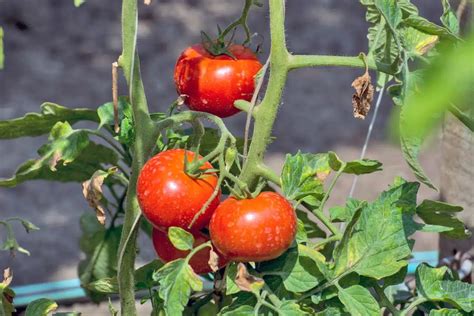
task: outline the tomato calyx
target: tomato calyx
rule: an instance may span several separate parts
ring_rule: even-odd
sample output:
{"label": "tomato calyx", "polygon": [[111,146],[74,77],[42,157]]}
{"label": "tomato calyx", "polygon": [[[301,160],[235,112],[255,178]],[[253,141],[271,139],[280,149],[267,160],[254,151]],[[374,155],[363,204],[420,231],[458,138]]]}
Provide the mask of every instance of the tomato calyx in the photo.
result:
{"label": "tomato calyx", "polygon": [[226,55],[230,57],[235,60],[238,59],[230,52],[229,47],[232,45],[233,41],[232,42],[235,32],[235,28],[230,40],[226,42],[224,37],[225,35],[218,25],[218,35],[217,39],[213,40],[208,34],[201,30],[201,37],[203,46],[206,50],[208,52],[213,56]]}

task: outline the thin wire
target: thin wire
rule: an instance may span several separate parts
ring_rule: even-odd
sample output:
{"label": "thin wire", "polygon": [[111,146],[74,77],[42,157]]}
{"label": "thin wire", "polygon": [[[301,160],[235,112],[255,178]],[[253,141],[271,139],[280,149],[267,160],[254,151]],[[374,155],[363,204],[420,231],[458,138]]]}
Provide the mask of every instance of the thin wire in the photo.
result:
{"label": "thin wire", "polygon": [[[369,126],[364,144],[361,152],[360,159],[363,159],[365,156],[369,141],[370,141],[371,135],[374,127],[378,112],[381,102],[383,94],[385,87],[385,83],[379,90],[377,99],[374,111],[374,113]],[[358,177],[359,176],[355,175],[353,181],[349,195],[349,197],[352,197],[356,187],[358,181]]]}

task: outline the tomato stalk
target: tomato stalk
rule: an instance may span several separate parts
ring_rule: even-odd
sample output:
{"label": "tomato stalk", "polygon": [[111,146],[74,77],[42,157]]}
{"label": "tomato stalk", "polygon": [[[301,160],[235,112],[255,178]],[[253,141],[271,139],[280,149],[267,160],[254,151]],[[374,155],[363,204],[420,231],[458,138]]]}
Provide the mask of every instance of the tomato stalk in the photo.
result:
{"label": "tomato stalk", "polygon": [[248,14],[252,5],[254,1],[252,0],[245,0],[245,3],[240,17],[229,25],[227,28],[222,31],[219,37],[219,41],[224,42],[225,42],[225,36],[229,33],[233,31],[234,29],[240,25],[244,30],[246,35],[246,39],[243,43],[244,46],[250,42],[251,33],[250,35],[250,30],[247,24],[247,20]]}

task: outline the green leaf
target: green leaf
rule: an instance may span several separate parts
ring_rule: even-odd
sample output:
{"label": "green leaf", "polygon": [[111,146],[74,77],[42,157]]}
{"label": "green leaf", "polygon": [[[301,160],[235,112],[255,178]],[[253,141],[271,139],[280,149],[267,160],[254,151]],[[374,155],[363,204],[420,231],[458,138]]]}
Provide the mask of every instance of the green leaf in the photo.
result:
{"label": "green leaf", "polygon": [[352,198],[348,198],[345,206],[336,206],[329,209],[329,212],[331,221],[336,222],[345,222],[350,221],[357,210],[358,209],[364,207],[368,203],[365,201],[359,200]]}
{"label": "green leaf", "polygon": [[308,315],[308,313],[302,310],[299,305],[295,301],[291,301],[287,300],[288,301],[283,301],[281,305],[277,307],[282,316],[283,315],[288,316],[293,316]]}
{"label": "green leaf", "polygon": [[304,234],[308,238],[324,238],[326,237],[326,233],[319,227],[317,223],[310,219],[309,216],[310,216],[308,212],[298,209],[297,208],[296,213],[298,220],[298,226],[300,230],[300,234]]}
{"label": "green leaf", "polygon": [[194,239],[194,238],[192,234],[179,227],[170,227],[168,230],[168,237],[174,247],[180,250],[185,251],[193,249]]}
{"label": "green leaf", "polygon": [[118,160],[117,153],[108,147],[98,144],[89,141],[88,146],[78,155],[74,161],[66,165],[58,165],[56,171],[52,171],[48,165],[44,165],[38,168],[37,164],[37,160],[29,160],[22,164],[11,178],[3,179],[0,178],[0,187],[14,187],[26,181],[33,180],[44,180],[64,182],[82,182],[88,180],[98,169],[103,169],[103,165],[116,165]]}
{"label": "green leaf", "polygon": [[441,233],[448,237],[458,239],[468,238],[470,235],[469,231],[466,229],[464,223],[456,217],[455,213],[463,211],[463,207],[451,205],[450,204],[438,201],[424,200],[416,209],[417,214],[426,224],[438,226],[436,227],[445,229]]}
{"label": "green leaf", "polygon": [[74,3],[75,7],[79,7],[80,6],[84,3],[85,3],[86,0],[74,0]]}
{"label": "green leaf", "polygon": [[324,192],[323,182],[330,171],[327,154],[303,154],[299,152],[295,155],[288,154],[286,157],[281,176],[282,182],[282,189],[284,194],[288,199],[298,201],[303,199],[308,196],[314,197],[319,201],[323,198]]}
{"label": "green leaf", "polygon": [[[82,284],[85,286],[97,280],[114,277],[117,272],[117,251],[119,244],[122,230],[122,226],[114,227],[107,229],[103,226],[99,224],[94,214],[86,213],[81,217],[80,223],[83,234],[80,240],[80,247],[87,257],[79,263],[79,276]],[[104,296],[88,292],[92,300],[96,302],[104,298]]]}
{"label": "green leaf", "polygon": [[459,37],[448,29],[444,27],[438,25],[422,17],[413,15],[403,20],[403,23],[408,26],[410,26],[418,30],[427,34],[440,36],[438,37],[451,41],[460,41]]}
{"label": "green leaf", "polygon": [[374,0],[375,7],[377,8],[380,13],[384,18],[386,22],[392,30],[396,30],[398,26],[402,20],[402,11],[398,4],[398,0]]}
{"label": "green leaf", "polygon": [[235,282],[236,277],[237,273],[237,263],[235,262],[231,262],[227,267],[228,271],[226,279],[226,295],[231,295],[240,292],[240,288],[238,286]]}
{"label": "green leaf", "polygon": [[359,285],[354,285],[350,287],[345,289],[340,288],[338,295],[341,301],[345,306],[352,316],[369,316],[371,315],[376,316],[380,315],[380,308],[377,302],[367,289]]}
{"label": "green leaf", "polygon": [[13,252],[17,251],[21,253],[25,254],[29,256],[30,252],[26,249],[20,246],[16,240],[13,228],[8,220],[6,221],[0,221],[0,225],[4,226],[6,230],[6,238],[4,242],[0,247],[0,250],[9,251],[13,253]]}
{"label": "green leaf", "polygon": [[348,224],[355,229],[346,229],[343,239],[334,253],[335,269],[335,276],[352,271],[364,276],[380,279],[394,274],[408,264],[407,259],[410,255],[412,242],[408,238],[416,230],[406,226],[407,219],[414,215],[416,204],[416,194],[419,187],[418,183],[406,182],[391,188],[380,195],[377,200],[364,206],[360,213],[360,217],[356,223]]}
{"label": "green leaf", "polygon": [[[4,32],[2,27],[0,27],[0,69],[3,69],[4,65],[4,50],[3,46],[4,46],[3,42]],[[0,134],[1,136],[1,132]]]}
{"label": "green leaf", "polygon": [[[158,260],[154,260],[139,268],[135,272],[135,287],[136,291],[141,290],[148,289],[158,285],[158,283],[153,280],[152,276],[154,272],[163,266],[162,262]],[[118,282],[116,276],[109,278],[104,278],[85,285],[85,288],[91,291],[104,294],[119,294]]]}
{"label": "green leaf", "polygon": [[57,122],[67,122],[72,125],[79,121],[89,121],[98,122],[99,120],[96,112],[92,110],[83,108],[75,109],[71,109],[52,103],[43,103],[41,106],[41,113],[29,113],[24,116],[25,117],[8,120],[0,121],[0,139],[10,139],[28,136],[39,136],[48,133]]}
{"label": "green leaf", "polygon": [[153,274],[153,279],[159,282],[160,285],[159,292],[160,297],[164,300],[164,307],[168,315],[181,315],[184,309],[187,304],[192,291],[202,291],[203,287],[202,280],[194,272],[184,259],[180,259],[169,262]]}
{"label": "green leaf", "polygon": [[448,267],[434,268],[422,262],[417,268],[416,273],[416,284],[419,296],[423,297],[432,301],[439,301],[448,303],[467,312],[472,312],[474,309],[474,285],[455,280],[453,278],[448,271]]}
{"label": "green leaf", "polygon": [[453,34],[458,35],[459,35],[460,27],[458,19],[455,12],[452,9],[450,5],[449,0],[442,0],[443,10],[443,14],[441,17],[441,21],[444,26],[450,30]]}
{"label": "green leaf", "polygon": [[[106,125],[109,126],[114,126],[115,122],[114,115],[114,109],[113,102],[108,102],[98,107],[97,112],[99,119],[99,128],[100,128]],[[118,99],[118,116],[119,122],[127,118],[132,118],[133,114],[131,106],[128,97],[124,96],[120,96]]]}
{"label": "green leaf", "polygon": [[267,271],[267,275],[278,275],[282,280],[287,291],[300,293],[307,291],[313,288],[325,279],[321,269],[324,269],[325,263],[325,259],[323,255],[312,249],[302,245],[298,245],[298,247],[291,248],[278,258],[273,260],[261,263],[260,268],[261,271]]}
{"label": "green leaf", "polygon": [[[374,160],[366,159],[356,160],[347,162],[344,168],[343,172],[349,174],[354,174],[358,175],[371,173],[382,170],[382,163],[378,161]],[[343,164],[343,162],[333,151],[328,153],[330,167],[335,171],[339,171]]]}
{"label": "green leaf", "polygon": [[226,306],[221,310],[219,315],[234,316],[255,316],[254,310],[255,304],[256,306],[257,301],[255,297],[252,293],[246,292],[239,292],[238,294],[234,295],[235,299],[233,300],[231,304]]}
{"label": "green leaf", "polygon": [[30,303],[27,307],[25,314],[25,316],[46,316],[58,308],[58,304],[50,299],[42,298],[34,301]]}
{"label": "green leaf", "polygon": [[[434,190],[437,190],[436,186],[432,182],[430,178],[426,174],[418,159],[420,149],[422,142],[421,138],[415,137],[408,137],[401,134],[400,138],[402,153],[405,160],[416,177],[421,182]],[[402,112],[405,107],[405,105],[402,109]],[[401,125],[403,124],[401,119]],[[403,127],[401,126],[401,130]]]}
{"label": "green leaf", "polygon": [[443,309],[435,310],[431,310],[429,314],[429,316],[461,316],[465,315],[465,314],[457,310],[453,309],[441,308]]}
{"label": "green leaf", "polygon": [[317,316],[350,316],[350,314],[344,311],[342,308],[334,306],[330,306],[324,310],[315,314]]}

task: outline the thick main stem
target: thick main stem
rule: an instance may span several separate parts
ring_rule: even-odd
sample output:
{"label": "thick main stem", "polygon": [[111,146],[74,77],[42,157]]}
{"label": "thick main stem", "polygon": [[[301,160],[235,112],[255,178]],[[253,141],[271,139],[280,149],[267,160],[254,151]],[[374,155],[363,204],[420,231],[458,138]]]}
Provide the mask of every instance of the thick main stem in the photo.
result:
{"label": "thick main stem", "polygon": [[239,179],[246,182],[249,188],[253,189],[257,183],[259,171],[258,169],[264,158],[264,154],[270,139],[273,126],[277,113],[287,76],[288,68],[287,66],[289,54],[286,47],[284,26],[285,12],[284,0],[269,0],[270,14],[270,20],[271,42],[270,73],[268,85],[265,95],[261,103],[255,110],[255,122],[254,131],[247,159]]}

